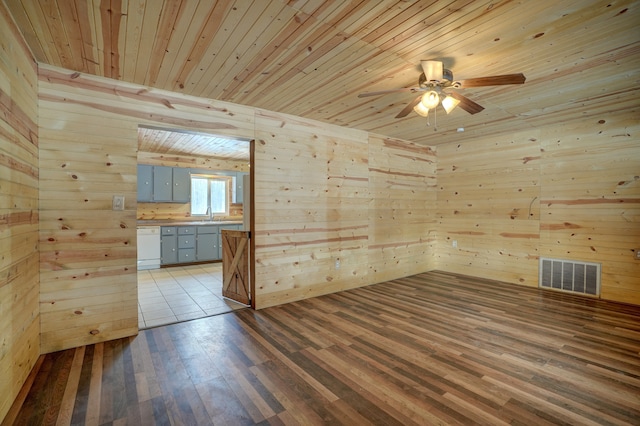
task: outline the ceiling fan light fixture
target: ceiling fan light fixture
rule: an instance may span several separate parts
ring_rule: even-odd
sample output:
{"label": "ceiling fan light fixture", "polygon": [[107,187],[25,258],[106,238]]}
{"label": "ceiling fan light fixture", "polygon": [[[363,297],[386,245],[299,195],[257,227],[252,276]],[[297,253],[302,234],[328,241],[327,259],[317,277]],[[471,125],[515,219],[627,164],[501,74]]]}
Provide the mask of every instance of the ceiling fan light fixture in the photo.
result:
{"label": "ceiling fan light fixture", "polygon": [[436,108],[440,101],[438,93],[432,90],[427,92],[423,95],[421,100],[420,103],[421,104],[426,108],[427,108],[431,109]]}
{"label": "ceiling fan light fixture", "polygon": [[428,117],[429,110],[422,102],[418,102],[413,109],[417,114],[423,117]]}
{"label": "ceiling fan light fixture", "polygon": [[432,81],[442,81],[443,77],[443,63],[439,61],[421,60],[421,66],[423,70],[427,82]]}
{"label": "ceiling fan light fixture", "polygon": [[442,101],[442,105],[448,115],[460,102],[460,100],[456,99],[451,96],[446,96]]}

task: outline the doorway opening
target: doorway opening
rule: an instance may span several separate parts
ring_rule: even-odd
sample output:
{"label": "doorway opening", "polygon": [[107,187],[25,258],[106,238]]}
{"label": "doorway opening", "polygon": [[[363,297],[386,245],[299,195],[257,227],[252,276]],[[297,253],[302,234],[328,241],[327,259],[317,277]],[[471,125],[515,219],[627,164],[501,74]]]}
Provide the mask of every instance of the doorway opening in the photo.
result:
{"label": "doorway opening", "polygon": [[[136,213],[138,232],[138,322],[141,329],[201,318],[247,308],[248,306],[222,296],[223,275],[221,230],[250,231],[249,206],[253,193],[243,185],[249,181],[253,141],[181,129],[172,129],[138,126],[138,196]],[[215,197],[209,196],[202,214],[192,206],[192,179],[200,186],[203,175],[217,183]]]}

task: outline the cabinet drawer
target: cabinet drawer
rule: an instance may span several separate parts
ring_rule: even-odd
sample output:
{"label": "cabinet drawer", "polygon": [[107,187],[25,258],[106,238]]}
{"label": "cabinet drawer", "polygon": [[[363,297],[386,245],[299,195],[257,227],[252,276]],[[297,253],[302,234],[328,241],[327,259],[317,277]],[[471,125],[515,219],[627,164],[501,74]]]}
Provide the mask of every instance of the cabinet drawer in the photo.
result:
{"label": "cabinet drawer", "polygon": [[184,227],[178,227],[178,235],[194,235],[195,233],[195,226],[188,226]]}
{"label": "cabinet drawer", "polygon": [[176,227],[163,227],[165,226],[161,227],[161,235],[175,235],[176,233]]}
{"label": "cabinet drawer", "polygon": [[193,262],[196,260],[195,253],[195,248],[189,248],[187,249],[179,249],[178,252],[178,261],[181,262]]}
{"label": "cabinet drawer", "polygon": [[219,232],[218,230],[218,226],[214,225],[200,225],[202,226],[197,226],[197,233],[198,235],[203,234],[214,234]]}
{"label": "cabinet drawer", "polygon": [[195,248],[195,236],[184,236],[180,235],[179,237],[178,235],[178,247],[179,249],[188,248]]}

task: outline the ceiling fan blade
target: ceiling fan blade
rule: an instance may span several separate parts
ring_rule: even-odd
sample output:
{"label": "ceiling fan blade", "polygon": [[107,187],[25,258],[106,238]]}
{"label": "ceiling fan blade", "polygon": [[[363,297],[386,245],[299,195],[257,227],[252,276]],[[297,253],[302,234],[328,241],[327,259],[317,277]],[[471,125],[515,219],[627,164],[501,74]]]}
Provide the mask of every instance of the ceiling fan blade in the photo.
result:
{"label": "ceiling fan blade", "polygon": [[518,74],[513,74],[494,76],[475,78],[458,81],[460,82],[462,88],[475,87],[489,86],[498,85],[519,84],[523,84],[527,78],[521,73],[516,73]]}
{"label": "ceiling fan blade", "polygon": [[401,118],[407,116],[420,101],[422,97],[422,96],[423,95],[419,96],[408,104],[405,107],[395,118]]}
{"label": "ceiling fan blade", "polygon": [[483,110],[485,108],[468,98],[456,92],[451,92],[447,94],[455,99],[461,102],[457,105],[467,112],[473,115]]}
{"label": "ceiling fan blade", "polygon": [[409,88],[402,88],[385,90],[373,92],[360,93],[358,96],[360,98],[372,96],[376,96],[389,93],[404,92],[416,92],[421,90],[420,88],[416,87],[411,87]]}

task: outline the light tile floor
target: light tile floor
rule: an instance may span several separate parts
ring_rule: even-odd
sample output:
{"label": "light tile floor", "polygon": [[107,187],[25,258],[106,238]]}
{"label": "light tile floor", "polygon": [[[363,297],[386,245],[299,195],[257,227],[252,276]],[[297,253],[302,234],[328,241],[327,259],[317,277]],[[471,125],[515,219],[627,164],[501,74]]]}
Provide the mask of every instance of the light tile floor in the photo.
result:
{"label": "light tile floor", "polygon": [[234,310],[246,308],[246,306],[222,297],[222,264],[218,263],[206,264],[138,271],[138,300],[139,328],[142,329],[205,317],[230,312]]}

